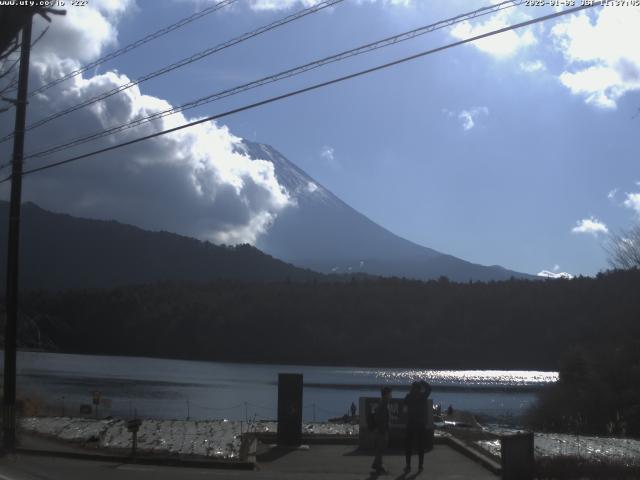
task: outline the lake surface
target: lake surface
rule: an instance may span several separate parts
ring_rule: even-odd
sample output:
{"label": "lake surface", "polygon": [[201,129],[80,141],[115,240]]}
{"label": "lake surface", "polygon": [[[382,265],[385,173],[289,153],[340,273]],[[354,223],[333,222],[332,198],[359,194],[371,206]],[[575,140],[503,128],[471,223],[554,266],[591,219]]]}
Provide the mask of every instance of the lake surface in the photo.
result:
{"label": "lake surface", "polygon": [[404,397],[412,380],[425,379],[433,386],[432,397],[435,403],[473,412],[496,421],[517,423],[519,417],[536,401],[536,390],[559,379],[557,372],[515,371],[474,371],[430,370],[219,363],[130,357],[119,357],[28,352],[18,352],[18,392],[24,396],[37,398],[61,413],[78,414],[80,405],[92,403],[92,392],[100,391],[102,397],[111,401],[111,407],[102,407],[101,414],[126,417],[135,413],[146,418],[180,419],[226,419],[243,420],[249,418],[276,419],[278,373],[300,373],[304,375],[304,421],[322,421],[345,414],[353,401],[358,405],[359,396],[378,396],[380,385],[391,385],[394,397]]}

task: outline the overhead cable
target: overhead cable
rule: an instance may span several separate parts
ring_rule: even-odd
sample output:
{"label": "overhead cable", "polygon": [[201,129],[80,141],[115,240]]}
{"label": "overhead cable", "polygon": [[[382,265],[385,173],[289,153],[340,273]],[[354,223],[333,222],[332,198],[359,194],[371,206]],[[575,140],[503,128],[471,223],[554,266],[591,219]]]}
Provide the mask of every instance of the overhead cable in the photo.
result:
{"label": "overhead cable", "polygon": [[26,155],[25,159],[45,157],[54,153],[130,129],[155,120],[241,93],[268,84],[292,77],[317,68],[405,41],[452,25],[457,23],[497,12],[520,4],[523,0],[510,0],[486,7],[392,36],[345,51],[244,84],[205,96],[178,106],[169,108],[134,120],[130,122],[116,126]]}
{"label": "overhead cable", "polygon": [[[92,97],[34,122],[26,127],[27,132],[68,114],[124,91],[136,85],[183,67],[257,36],[339,3],[345,0],[325,0],[319,3],[276,21],[204,50],[147,74]],[[1,138],[0,142],[7,140],[12,137],[12,133]]]}
{"label": "overhead cable", "polygon": [[30,96],[40,93],[60,83],[72,78],[98,66],[99,65],[131,51],[151,41],[163,36],[188,24],[196,20],[237,2],[239,0],[222,0],[202,10],[160,29],[155,32],[150,34],[108,54],[38,88],[31,91],[29,95]]}
{"label": "overhead cable", "polygon": [[[74,162],[154,138],[179,131],[190,127],[262,106],[348,80],[369,74],[455,47],[509,31],[549,20],[597,6],[600,4],[587,4],[546,15],[488,32],[412,55],[347,75],[322,82],[303,88],[224,112],[210,116],[178,126],[104,148],[24,171],[23,176]],[[7,181],[12,177],[10,176],[0,181],[1,184]]]}

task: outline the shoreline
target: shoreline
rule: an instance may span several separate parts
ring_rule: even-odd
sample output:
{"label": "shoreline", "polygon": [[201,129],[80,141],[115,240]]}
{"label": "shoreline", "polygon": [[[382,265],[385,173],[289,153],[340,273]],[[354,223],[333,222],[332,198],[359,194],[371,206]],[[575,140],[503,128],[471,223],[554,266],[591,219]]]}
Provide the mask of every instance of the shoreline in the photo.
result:
{"label": "shoreline", "polygon": [[[105,357],[159,360],[182,361],[204,363],[215,363],[235,365],[256,365],[288,368],[295,367],[305,368],[310,367],[317,367],[355,369],[407,370],[414,370],[423,372],[434,371],[505,372],[533,372],[545,374],[558,374],[557,370],[538,367],[532,367],[528,368],[521,366],[514,367],[494,366],[484,368],[475,366],[471,367],[457,366],[427,365],[402,365],[356,364],[349,365],[334,363],[303,363],[299,362],[285,363],[276,361],[258,360],[233,360],[205,359],[178,357],[157,357],[141,354],[137,355],[127,354],[114,354],[83,352],[53,351],[34,349],[18,349],[18,353],[37,353],[82,356]],[[0,354],[0,367],[3,363],[3,356]],[[1,348],[0,352],[5,352]]]}
{"label": "shoreline", "polygon": [[[501,385],[494,382],[483,383],[479,382],[466,384],[438,383],[434,380],[430,384],[432,392],[464,392],[487,393],[535,393],[554,383],[521,384],[515,383]],[[377,391],[383,386],[388,386],[394,391],[410,391],[410,384],[406,383],[381,382],[377,383],[346,383],[324,382],[304,382],[302,387],[316,389],[371,391]],[[158,380],[148,380],[132,379],[116,377],[111,379],[102,379],[104,383],[114,382],[119,383],[127,382],[139,384],[147,384],[155,386],[206,387],[211,384],[200,382],[174,382]],[[65,378],[65,376],[52,374],[48,375],[44,373],[18,373],[17,378]],[[93,381],[96,377],[89,376],[75,376],[74,382],[79,383]],[[277,386],[278,382],[273,380],[260,382],[261,384],[269,386]]]}

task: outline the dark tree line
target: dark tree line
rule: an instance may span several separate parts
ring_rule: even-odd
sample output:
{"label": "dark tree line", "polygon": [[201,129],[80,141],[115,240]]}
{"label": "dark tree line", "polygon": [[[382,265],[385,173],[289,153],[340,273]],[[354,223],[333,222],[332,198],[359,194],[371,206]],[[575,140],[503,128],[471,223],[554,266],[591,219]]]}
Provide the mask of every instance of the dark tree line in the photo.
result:
{"label": "dark tree line", "polygon": [[[452,283],[446,279],[424,282],[393,278],[389,279],[354,278],[345,282],[247,282],[227,280],[204,284],[164,283],[101,290],[33,291],[24,294],[21,301],[23,312],[30,319],[31,346],[56,346],[61,352],[145,356],[222,361],[481,369],[559,369],[562,381],[542,393],[538,409],[532,413],[531,422],[538,428],[586,433],[623,433],[640,435],[640,269],[607,272],[594,278],[540,281],[515,280],[485,283]],[[46,339],[47,344],[33,345],[35,339]]]}
{"label": "dark tree line", "polygon": [[575,347],[565,352],[560,364],[560,381],[541,392],[538,404],[530,413],[529,421],[536,429],[569,432],[579,434],[603,434],[640,436],[640,340],[636,337],[622,340],[615,345],[603,345],[590,348]]}
{"label": "dark tree line", "polygon": [[558,369],[563,353],[578,345],[588,350],[613,347],[640,337],[640,304],[637,300],[640,271],[630,270],[571,280],[537,281],[518,280],[484,283],[451,283],[446,280],[423,282],[399,279],[354,279],[350,282],[305,282],[253,283],[222,281],[205,284],[169,283],[104,290],[77,290],[61,292],[36,291],[25,294],[22,300],[23,310],[61,350],[71,352],[158,356],[210,360],[371,365],[397,365],[429,367]]}

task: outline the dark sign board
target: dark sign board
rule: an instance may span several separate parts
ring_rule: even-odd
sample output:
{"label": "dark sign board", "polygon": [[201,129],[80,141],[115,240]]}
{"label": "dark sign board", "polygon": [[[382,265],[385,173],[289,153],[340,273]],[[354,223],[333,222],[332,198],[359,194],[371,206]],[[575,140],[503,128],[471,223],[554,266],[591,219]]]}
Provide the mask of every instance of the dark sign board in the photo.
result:
{"label": "dark sign board", "polygon": [[[404,404],[404,398],[392,398],[389,402],[390,428],[389,435],[390,446],[395,447],[404,445],[407,414]],[[359,422],[359,444],[361,448],[372,448],[373,444],[373,434],[368,428],[366,419],[368,411],[374,411],[381,402],[380,397],[360,397],[359,402],[360,419]],[[428,417],[426,426],[428,435],[426,449],[430,449],[433,443],[433,401],[429,398],[427,401],[427,411]]]}
{"label": "dark sign board", "polygon": [[302,438],[303,380],[303,375],[299,374],[279,374],[278,385],[278,424],[277,439],[278,445],[287,446],[300,446]]}
{"label": "dark sign board", "polygon": [[502,479],[506,480],[532,480],[534,477],[534,435],[530,431],[516,434],[501,436]]}
{"label": "dark sign board", "polygon": [[[406,409],[404,408],[404,399],[400,398],[391,398],[388,407],[390,417],[389,421],[391,426],[398,425],[406,426],[407,414]],[[363,412],[375,411],[381,401],[381,398],[371,397],[363,397],[365,402],[365,410],[360,410]]]}
{"label": "dark sign board", "polygon": [[129,432],[137,432],[139,429],[141,425],[142,421],[139,419],[132,419],[127,422],[127,428]]}

